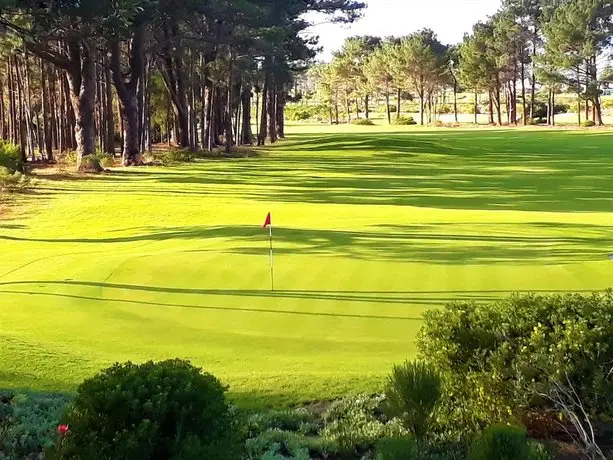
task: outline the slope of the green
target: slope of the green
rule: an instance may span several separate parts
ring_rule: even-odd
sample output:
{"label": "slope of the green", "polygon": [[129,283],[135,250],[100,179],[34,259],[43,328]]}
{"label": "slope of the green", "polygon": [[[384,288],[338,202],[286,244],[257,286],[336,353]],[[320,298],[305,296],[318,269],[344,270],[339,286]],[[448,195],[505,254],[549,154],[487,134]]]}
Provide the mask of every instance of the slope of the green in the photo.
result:
{"label": "slope of the green", "polygon": [[[613,284],[613,262],[606,257],[613,252],[613,133],[603,131],[371,129],[306,127],[290,130],[290,139],[252,159],[201,161],[180,167],[124,169],[82,180],[68,180],[51,175],[41,178],[35,194],[24,196],[0,215],[0,385],[66,390],[113,361],[186,358],[221,377],[242,404],[280,404],[375,388],[394,362],[416,355],[414,341],[424,311],[454,299],[490,300],[514,291],[601,290]],[[268,211],[273,212],[276,292],[269,292],[268,234],[260,228]]]}

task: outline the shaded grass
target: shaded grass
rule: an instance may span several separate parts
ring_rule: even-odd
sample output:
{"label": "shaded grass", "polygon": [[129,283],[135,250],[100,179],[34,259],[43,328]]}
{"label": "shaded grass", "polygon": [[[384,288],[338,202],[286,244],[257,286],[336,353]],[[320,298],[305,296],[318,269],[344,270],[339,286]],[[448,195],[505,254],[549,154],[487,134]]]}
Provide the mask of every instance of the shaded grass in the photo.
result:
{"label": "shaded grass", "polygon": [[[399,127],[293,127],[290,140],[267,149],[262,156],[221,161],[201,160],[175,168],[118,169],[83,181],[41,174],[36,194],[25,196],[0,216],[0,359],[0,385],[69,391],[84,378],[115,361],[184,357],[221,376],[242,406],[282,405],[378,388],[391,365],[415,354],[414,340],[423,312],[457,298],[487,302],[516,291],[538,290],[544,292],[599,290],[610,286],[613,219],[612,163],[609,158],[613,135],[610,131],[482,130],[433,130]],[[267,212],[272,210],[276,252],[276,292],[269,292],[268,235],[259,228]]]}

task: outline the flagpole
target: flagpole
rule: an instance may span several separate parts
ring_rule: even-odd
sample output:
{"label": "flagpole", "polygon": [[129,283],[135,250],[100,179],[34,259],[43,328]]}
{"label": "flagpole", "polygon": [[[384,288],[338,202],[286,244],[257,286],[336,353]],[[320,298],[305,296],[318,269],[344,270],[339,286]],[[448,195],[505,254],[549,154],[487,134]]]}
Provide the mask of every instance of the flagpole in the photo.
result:
{"label": "flagpole", "polygon": [[274,291],[274,266],[273,251],[272,230],[272,225],[273,224],[269,225],[269,230],[270,252],[270,263],[271,283],[271,291]]}

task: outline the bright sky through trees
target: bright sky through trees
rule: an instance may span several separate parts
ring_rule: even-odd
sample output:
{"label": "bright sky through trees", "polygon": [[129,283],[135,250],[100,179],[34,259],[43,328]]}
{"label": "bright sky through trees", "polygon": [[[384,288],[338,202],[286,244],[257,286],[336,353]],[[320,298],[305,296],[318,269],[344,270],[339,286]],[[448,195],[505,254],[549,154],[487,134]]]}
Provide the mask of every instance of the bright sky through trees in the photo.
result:
{"label": "bright sky through trees", "polygon": [[402,36],[423,28],[431,28],[436,32],[441,42],[450,44],[461,42],[464,33],[471,31],[473,24],[481,20],[486,20],[487,16],[493,14],[500,6],[500,0],[430,0],[426,1],[412,0],[366,0],[368,7],[362,19],[357,23],[346,26],[337,24],[320,24],[311,28],[309,32],[320,36],[320,42],[324,49],[322,56],[323,60],[329,60],[332,52],[341,48],[345,38],[357,35],[371,35],[384,37],[389,35]]}

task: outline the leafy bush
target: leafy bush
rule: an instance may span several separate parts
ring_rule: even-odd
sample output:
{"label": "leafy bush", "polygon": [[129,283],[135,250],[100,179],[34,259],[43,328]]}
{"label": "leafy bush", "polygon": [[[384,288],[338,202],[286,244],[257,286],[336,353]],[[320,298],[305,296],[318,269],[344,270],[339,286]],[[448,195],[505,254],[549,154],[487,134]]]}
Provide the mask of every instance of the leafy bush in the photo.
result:
{"label": "leafy bush", "polygon": [[316,434],[320,428],[320,424],[314,415],[306,409],[299,408],[292,410],[275,410],[253,414],[248,417],[247,422],[247,429],[250,436],[255,436],[268,430],[274,429],[279,430],[297,432],[307,435]]}
{"label": "leafy bush", "polygon": [[426,312],[424,325],[418,337],[418,345],[421,355],[436,366],[444,375],[446,391],[442,402],[446,419],[445,425],[460,427],[465,434],[496,422],[510,420],[527,407],[543,407],[548,403],[537,395],[548,392],[553,382],[569,379],[588,412],[608,417],[613,416],[613,382],[607,374],[613,355],[613,291],[588,295],[573,294],[548,296],[516,295],[489,305],[463,302],[453,303],[440,310]]}
{"label": "leafy bush", "polygon": [[150,161],[166,166],[174,165],[174,164],[190,162],[194,160],[195,156],[194,152],[188,150],[176,148],[161,152],[152,152],[149,158]]}
{"label": "leafy bush", "polygon": [[352,120],[352,124],[354,125],[363,126],[374,126],[375,124],[372,120],[363,118],[365,119],[356,119]]}
{"label": "leafy bush", "polygon": [[525,429],[521,428],[498,424],[492,426],[486,430],[474,440],[469,453],[469,460],[489,460],[493,459],[506,460],[547,460],[549,456],[544,447],[537,443],[529,442]]}
{"label": "leafy bush", "polygon": [[[535,107],[534,118],[539,119],[546,119],[548,114],[549,109],[547,104],[540,102],[536,102]],[[554,114],[560,114],[567,113],[570,107],[566,104],[556,104],[554,107]]]}
{"label": "leafy bush", "polygon": [[340,449],[338,443],[318,437],[308,437],[303,434],[276,429],[272,429],[263,432],[254,437],[247,439],[245,446],[247,458],[251,460],[270,459],[288,459],[305,460],[313,458],[329,458],[332,456],[338,456]]}
{"label": "leafy bush", "polygon": [[440,374],[432,365],[420,361],[412,362],[407,361],[403,364],[394,367],[388,381],[385,393],[386,397],[385,405],[389,414],[401,420],[405,428],[419,438],[425,434],[430,420],[440,400],[442,391],[442,382]]}
{"label": "leafy bush", "polygon": [[69,402],[68,397],[62,394],[42,393],[23,393],[15,394],[11,392],[0,392],[0,458],[11,460],[20,460],[26,458],[38,458],[46,448],[52,446],[57,425],[63,411]]}
{"label": "leafy bush", "polygon": [[596,125],[596,123],[595,122],[591,120],[588,120],[583,123],[584,128],[585,127],[595,127]]}
{"label": "leafy bush", "polygon": [[224,398],[225,387],[213,375],[205,373],[185,361],[171,360],[157,363],[149,362],[139,365],[128,363],[115,365],[81,384],[74,402],[66,412],[61,422],[70,427],[70,433],[52,450],[52,454],[63,459],[105,459],[109,458],[140,459],[232,458],[229,454],[236,445],[231,435],[234,430],[232,414]]}
{"label": "leafy bush", "polygon": [[321,433],[322,437],[327,440],[337,442],[344,452],[364,452],[370,450],[379,439],[387,437],[398,437],[407,434],[398,421],[388,419],[381,410],[383,396],[373,396],[361,395],[355,397],[343,399],[332,404],[324,416],[325,426]]}
{"label": "leafy bush", "polygon": [[1,140],[0,138],[0,168],[5,168],[12,172],[18,171],[23,172],[24,165],[23,164],[20,149],[20,147],[7,141]]}
{"label": "leafy bush", "polygon": [[414,118],[410,116],[408,117],[402,116],[394,120],[394,124],[399,125],[416,125],[417,123],[414,119]]}
{"label": "leafy bush", "polygon": [[103,171],[100,161],[97,155],[86,155],[81,158],[78,167],[78,171],[84,173],[97,173]]}
{"label": "leafy bush", "polygon": [[0,192],[13,192],[22,190],[28,187],[30,183],[29,177],[19,171],[12,172],[11,170],[3,166],[0,166]]}
{"label": "leafy bush", "polygon": [[389,438],[378,440],[376,447],[376,460],[411,460],[415,459],[416,444],[414,439],[409,437],[399,437],[395,438]]}
{"label": "leafy bush", "polygon": [[308,442],[304,437],[297,434],[281,430],[273,429],[264,432],[255,438],[247,440],[246,445],[247,455],[249,459],[257,460],[281,460],[285,459],[308,460],[311,458],[309,453]]}
{"label": "leafy bush", "polygon": [[113,155],[103,153],[99,153],[95,155],[98,158],[100,166],[104,168],[106,168],[113,167],[115,164],[115,160],[113,156]]}

